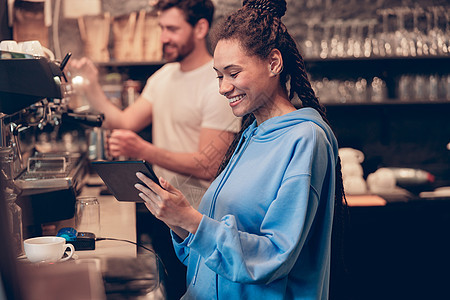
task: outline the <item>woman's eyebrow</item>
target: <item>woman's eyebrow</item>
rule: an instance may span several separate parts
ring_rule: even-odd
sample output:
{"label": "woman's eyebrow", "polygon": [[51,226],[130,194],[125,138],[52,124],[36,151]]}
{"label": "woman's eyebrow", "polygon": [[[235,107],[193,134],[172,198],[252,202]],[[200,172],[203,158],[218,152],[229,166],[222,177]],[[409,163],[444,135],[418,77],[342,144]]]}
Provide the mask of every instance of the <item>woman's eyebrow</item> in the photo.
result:
{"label": "woman's eyebrow", "polygon": [[[233,67],[238,67],[240,66],[233,64],[229,64],[231,65],[228,65],[222,69],[226,70]],[[217,71],[219,70],[215,67],[212,68]]]}

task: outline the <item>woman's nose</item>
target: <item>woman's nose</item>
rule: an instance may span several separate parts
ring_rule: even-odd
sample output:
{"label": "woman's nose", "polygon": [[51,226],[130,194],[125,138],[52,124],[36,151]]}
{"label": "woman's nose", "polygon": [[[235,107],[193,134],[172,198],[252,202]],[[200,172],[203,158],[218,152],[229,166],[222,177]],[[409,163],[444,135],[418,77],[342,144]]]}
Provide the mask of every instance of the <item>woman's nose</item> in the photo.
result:
{"label": "woman's nose", "polygon": [[233,86],[228,80],[224,79],[223,78],[219,84],[219,92],[221,95],[225,95],[232,91],[234,87]]}

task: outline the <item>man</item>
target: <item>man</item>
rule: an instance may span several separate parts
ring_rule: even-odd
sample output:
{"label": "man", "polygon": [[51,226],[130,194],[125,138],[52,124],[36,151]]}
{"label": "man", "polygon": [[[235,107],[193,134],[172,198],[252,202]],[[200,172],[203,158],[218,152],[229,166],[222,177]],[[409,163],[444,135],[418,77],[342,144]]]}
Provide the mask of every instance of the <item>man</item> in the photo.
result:
{"label": "man", "polygon": [[[110,154],[116,157],[121,156],[143,159],[153,164],[156,174],[164,178],[183,192],[193,206],[197,208],[203,194],[216,173],[219,165],[235,133],[239,130],[240,120],[234,117],[226,99],[218,93],[218,84],[213,67],[212,57],[207,48],[207,37],[213,17],[214,7],[211,0],[161,0],[155,5],[159,12],[159,22],[164,58],[168,63],[149,78],[145,87],[136,102],[122,111],[110,102],[104,94],[98,81],[98,72],[93,63],[85,58],[71,62],[71,69],[83,75],[89,83],[85,93],[92,107],[105,115],[104,127],[115,129],[111,134],[108,143]],[[175,254],[165,262],[170,278],[177,277],[184,283],[185,273],[172,270],[169,264],[178,263]],[[145,141],[136,134],[152,122],[152,143]],[[162,242],[159,236],[154,243],[155,250],[162,256],[167,255],[167,251],[173,252],[172,244],[166,249],[157,249]],[[168,286],[168,298],[175,298],[173,289]],[[175,292],[180,297],[184,291]],[[171,240],[167,233],[167,242]]]}
{"label": "man", "polygon": [[[225,98],[218,94],[218,84],[212,66],[212,58],[207,48],[206,41],[214,10],[211,0],[160,0],[155,6],[160,12],[159,21],[164,58],[168,63],[150,77],[140,96],[133,105],[121,110],[106,98],[98,81],[98,72],[93,63],[85,58],[71,62],[71,69],[82,74],[90,83],[86,88],[85,93],[94,109],[105,114],[104,127],[115,129],[110,136],[108,143],[110,154],[115,157],[122,156],[143,159],[154,165],[156,174],[163,177],[184,193],[193,206],[197,207],[202,195],[215,175],[216,171],[227,148],[239,126],[239,120],[234,117]],[[152,122],[152,143],[146,142],[135,133],[143,129]]]}

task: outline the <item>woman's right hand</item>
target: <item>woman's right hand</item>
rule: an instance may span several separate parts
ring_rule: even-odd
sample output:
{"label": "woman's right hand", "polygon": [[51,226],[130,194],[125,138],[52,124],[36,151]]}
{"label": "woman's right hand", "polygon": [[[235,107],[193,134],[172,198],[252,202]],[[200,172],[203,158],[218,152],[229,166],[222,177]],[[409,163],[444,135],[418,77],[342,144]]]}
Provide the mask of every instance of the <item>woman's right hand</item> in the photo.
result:
{"label": "woman's right hand", "polygon": [[145,202],[146,206],[153,215],[165,223],[181,238],[186,238],[189,232],[195,234],[203,216],[202,214],[193,208],[183,194],[164,179],[159,177],[159,182],[161,186],[154,182],[142,173],[139,172],[135,175],[146,185],[138,184],[134,186],[141,192],[139,195]]}

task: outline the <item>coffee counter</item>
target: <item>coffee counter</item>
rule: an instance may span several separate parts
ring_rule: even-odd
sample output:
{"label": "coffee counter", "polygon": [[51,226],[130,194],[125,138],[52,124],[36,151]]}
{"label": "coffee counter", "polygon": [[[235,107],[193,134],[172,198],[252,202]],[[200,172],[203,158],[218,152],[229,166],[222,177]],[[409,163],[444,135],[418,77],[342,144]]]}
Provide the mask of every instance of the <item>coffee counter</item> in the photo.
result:
{"label": "coffee counter", "polygon": [[[25,259],[20,259],[28,286],[25,291],[30,293],[31,300],[40,299],[45,295],[44,299],[60,299],[67,298],[67,292],[72,293],[70,299],[145,299],[160,300],[164,299],[164,288],[160,281],[162,270],[154,254],[150,251],[137,251],[136,238],[136,205],[132,202],[120,202],[110,195],[100,195],[105,186],[97,184],[98,178],[89,177],[86,185],[79,196],[97,196],[100,208],[100,232],[96,238],[110,238],[115,240],[101,240],[95,242],[95,250],[81,250],[75,251],[73,258],[64,262],[53,264],[31,264]],[[50,230],[43,234],[52,235],[52,231],[58,230],[65,227],[74,227],[74,218],[49,225]]]}
{"label": "coffee counter", "polygon": [[[136,222],[135,203],[131,202],[120,202],[110,195],[100,195],[100,192],[103,187],[85,187],[80,196],[96,196],[100,205],[100,234],[96,237],[101,238],[111,238],[128,241],[136,243]],[[96,242],[96,249],[92,251],[76,251],[78,258],[91,257],[106,257],[111,256],[136,257],[137,252],[136,245],[123,241],[104,240]]]}
{"label": "coffee counter", "polygon": [[429,199],[413,198],[403,201],[399,197],[395,197],[349,196],[348,222],[344,234],[344,259],[347,270],[347,275],[334,276],[337,284],[333,299],[347,299],[351,300],[368,299],[443,299],[448,298],[447,284],[450,280],[449,272],[450,268],[450,198]]}

